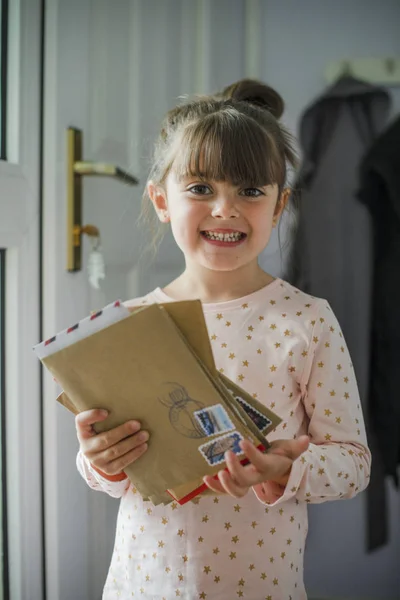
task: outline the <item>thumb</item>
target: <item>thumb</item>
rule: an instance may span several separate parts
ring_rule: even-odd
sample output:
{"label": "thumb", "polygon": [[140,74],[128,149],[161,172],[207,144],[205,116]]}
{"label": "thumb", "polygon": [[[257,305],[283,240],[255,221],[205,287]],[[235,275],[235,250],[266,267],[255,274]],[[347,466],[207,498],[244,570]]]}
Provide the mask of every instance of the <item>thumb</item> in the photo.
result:
{"label": "thumb", "polygon": [[75,419],[75,423],[78,437],[79,441],[85,440],[97,435],[95,430],[93,426],[95,423],[103,421],[107,418],[108,414],[107,410],[97,409],[91,409],[93,410],[84,411],[76,415]]}
{"label": "thumb", "polygon": [[296,439],[292,440],[276,440],[272,442],[270,447],[267,452],[269,453],[276,454],[287,457],[294,461],[300,456],[308,449],[310,441],[309,437],[307,435],[303,435]]}

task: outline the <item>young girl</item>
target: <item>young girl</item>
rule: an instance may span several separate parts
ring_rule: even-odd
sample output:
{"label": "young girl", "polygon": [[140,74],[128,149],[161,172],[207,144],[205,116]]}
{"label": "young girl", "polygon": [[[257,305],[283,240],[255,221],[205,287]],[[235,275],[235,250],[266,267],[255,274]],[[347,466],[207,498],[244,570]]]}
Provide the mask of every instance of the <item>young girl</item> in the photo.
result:
{"label": "young girl", "polygon": [[201,298],[217,367],[280,416],[283,421],[269,437],[273,447],[264,455],[247,441],[241,446],[251,463],[243,467],[235,455],[226,454],[227,470],[219,472],[218,479],[203,478],[212,492],[181,506],[176,503],[156,507],[142,499],[123,473],[126,466],[142,456],[152,439],[135,420],[96,436],[92,424],[107,418],[103,411],[91,410],[78,415],[76,420],[80,449],[77,460],[78,469],[90,487],[121,499],[114,552],[102,599],[107,600],[135,598],[151,599],[224,600],[243,598],[250,600],[299,600],[307,598],[303,582],[303,558],[307,529],[307,504],[353,497],[367,486],[370,468],[370,458],[353,367],[340,327],[327,301],[310,296],[261,270],[257,261],[287,203],[289,191],[286,185],[287,163],[295,165],[290,136],[278,121],[284,105],[277,93],[260,83],[246,80],[232,85],[217,96],[197,99],[171,111],[166,117],[156,149],[154,164],[144,197],[162,223],[170,223],[175,240],[185,256],[186,271],[163,289],[158,288],[145,297],[127,302],[127,306]]}

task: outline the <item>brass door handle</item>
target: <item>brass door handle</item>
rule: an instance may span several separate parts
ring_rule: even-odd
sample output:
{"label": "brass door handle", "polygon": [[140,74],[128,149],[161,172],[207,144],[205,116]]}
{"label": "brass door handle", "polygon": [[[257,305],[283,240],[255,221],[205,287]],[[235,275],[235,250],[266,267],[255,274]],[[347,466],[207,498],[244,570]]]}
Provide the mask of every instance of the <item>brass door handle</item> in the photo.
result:
{"label": "brass door handle", "polygon": [[82,154],[83,136],[82,131],[74,128],[67,128],[68,155],[67,176],[67,201],[68,205],[67,216],[67,271],[79,271],[81,268],[81,256],[82,234],[95,235],[89,232],[96,228],[91,225],[82,226],[82,176],[104,176],[113,177],[125,184],[132,185],[137,185],[140,181],[134,176],[114,165],[103,163],[95,163],[82,160]]}
{"label": "brass door handle", "polygon": [[112,164],[100,163],[95,163],[83,161],[78,161],[74,163],[74,173],[81,175],[93,175],[108,176],[116,178],[122,182],[131,185],[138,185],[139,180],[127,172]]}

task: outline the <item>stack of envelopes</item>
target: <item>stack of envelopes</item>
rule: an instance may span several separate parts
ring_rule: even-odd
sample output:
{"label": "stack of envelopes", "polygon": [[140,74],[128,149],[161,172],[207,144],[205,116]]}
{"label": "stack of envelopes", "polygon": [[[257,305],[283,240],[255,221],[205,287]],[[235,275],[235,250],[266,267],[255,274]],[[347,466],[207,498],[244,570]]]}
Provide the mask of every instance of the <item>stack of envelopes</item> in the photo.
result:
{"label": "stack of envelopes", "polygon": [[141,306],[130,310],[117,301],[34,348],[37,355],[64,390],[57,400],[74,413],[96,408],[106,409],[110,413],[105,421],[97,423],[95,427],[97,433],[116,427],[129,420],[136,419],[150,434],[148,449],[144,455],[125,469],[126,474],[141,495],[155,504],[168,503],[174,499],[182,504],[207,490],[202,481],[204,474],[214,475],[225,466],[224,453],[229,449],[244,459],[238,442],[245,437],[261,449],[269,447],[265,435],[280,423],[281,419],[216,369],[200,300]]}

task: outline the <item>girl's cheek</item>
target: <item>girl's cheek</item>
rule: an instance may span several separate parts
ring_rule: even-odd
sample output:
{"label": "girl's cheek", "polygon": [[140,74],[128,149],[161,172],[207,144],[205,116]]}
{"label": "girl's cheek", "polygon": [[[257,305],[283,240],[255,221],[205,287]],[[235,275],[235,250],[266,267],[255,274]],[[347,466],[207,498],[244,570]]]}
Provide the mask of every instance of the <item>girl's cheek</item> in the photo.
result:
{"label": "girl's cheek", "polygon": [[184,202],[183,201],[180,205],[174,206],[171,212],[171,218],[175,218],[181,220],[192,220],[200,212],[198,207],[189,204]]}

